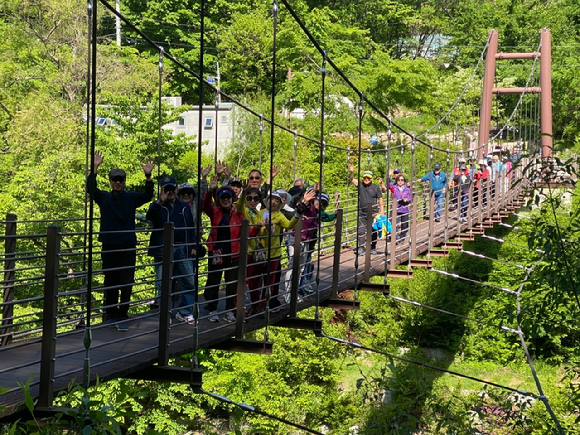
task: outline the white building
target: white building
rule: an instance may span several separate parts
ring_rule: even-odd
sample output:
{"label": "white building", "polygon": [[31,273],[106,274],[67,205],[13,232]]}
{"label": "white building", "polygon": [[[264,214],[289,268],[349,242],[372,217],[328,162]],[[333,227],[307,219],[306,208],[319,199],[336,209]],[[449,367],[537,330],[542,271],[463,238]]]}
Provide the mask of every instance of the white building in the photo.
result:
{"label": "white building", "polygon": [[[203,125],[202,134],[202,139],[203,143],[202,148],[202,153],[213,155],[216,148],[216,139],[217,141],[217,158],[220,159],[224,158],[232,143],[234,136],[234,128],[233,115],[236,106],[234,103],[222,102],[217,107],[214,105],[207,105],[202,107],[202,121]],[[185,133],[186,136],[193,136],[197,137],[199,132],[199,106],[194,106],[191,110],[183,112],[179,120],[168,124],[162,128],[170,130],[175,134]],[[181,97],[164,97],[163,100],[174,107],[178,107],[182,105]]]}

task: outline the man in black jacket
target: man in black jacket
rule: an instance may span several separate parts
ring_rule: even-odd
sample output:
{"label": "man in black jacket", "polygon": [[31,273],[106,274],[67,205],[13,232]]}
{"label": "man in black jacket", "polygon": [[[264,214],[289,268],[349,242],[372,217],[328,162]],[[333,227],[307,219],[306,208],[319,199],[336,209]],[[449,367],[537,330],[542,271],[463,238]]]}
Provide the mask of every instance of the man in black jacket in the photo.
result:
{"label": "man in black jacket", "polygon": [[[125,191],[126,173],[121,169],[112,169],[109,173],[109,180],[112,191],[104,191],[97,188],[96,178],[98,169],[103,161],[102,153],[96,152],[93,158],[93,173],[87,179],[87,190],[100,209],[100,231],[98,239],[103,244],[101,253],[104,276],[105,309],[108,323],[120,330],[127,330],[126,325],[121,321],[128,318],[128,312],[134,276],[136,257],[135,213],[137,208],[151,200],[154,192],[154,187],[151,175],[155,165],[151,159],[142,166],[146,178],[145,193],[131,192]],[[119,292],[121,296],[119,305]]]}

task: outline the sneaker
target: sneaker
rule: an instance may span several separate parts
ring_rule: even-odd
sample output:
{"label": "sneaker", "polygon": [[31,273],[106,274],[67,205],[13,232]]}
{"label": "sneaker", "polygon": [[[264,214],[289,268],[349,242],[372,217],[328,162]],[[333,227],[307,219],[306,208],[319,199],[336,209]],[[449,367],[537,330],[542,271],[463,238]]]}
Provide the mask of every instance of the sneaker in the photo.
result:
{"label": "sneaker", "polygon": [[219,318],[216,311],[211,311],[209,314],[208,320],[211,322],[215,323],[219,322]]}
{"label": "sneaker", "polygon": [[225,321],[229,323],[234,323],[236,322],[236,318],[234,314],[230,311],[229,311],[225,314],[224,319]]}
{"label": "sneaker", "polygon": [[370,252],[371,254],[372,255],[378,255],[378,251],[377,250],[373,248],[373,250],[372,248]]}
{"label": "sneaker", "polygon": [[435,221],[436,222],[440,222],[440,218],[436,218]]}
{"label": "sneaker", "polygon": [[109,327],[116,327],[117,325],[117,321],[119,321],[115,318],[111,318],[113,319],[109,319],[106,323]]}
{"label": "sneaker", "polygon": [[364,255],[365,253],[365,249],[361,247],[355,252],[360,256]]}
{"label": "sneaker", "polygon": [[122,322],[118,322],[116,325],[117,330],[120,331],[124,332],[128,331],[129,327],[128,327],[127,323]]}
{"label": "sneaker", "polygon": [[177,311],[176,318],[179,322],[184,322],[191,325],[195,325],[195,320],[193,316],[193,315],[190,314],[184,315]]}

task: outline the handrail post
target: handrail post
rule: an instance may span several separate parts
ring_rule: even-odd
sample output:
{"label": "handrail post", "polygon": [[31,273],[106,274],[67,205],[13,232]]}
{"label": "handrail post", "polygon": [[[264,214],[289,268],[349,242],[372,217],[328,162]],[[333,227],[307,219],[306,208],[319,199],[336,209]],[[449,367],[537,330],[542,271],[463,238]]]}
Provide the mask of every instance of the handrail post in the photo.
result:
{"label": "handrail post", "polygon": [[480,184],[477,190],[478,202],[477,201],[478,206],[477,215],[477,221],[478,225],[482,225],[483,215],[483,191],[485,184],[483,179],[479,179]]}
{"label": "handrail post", "polygon": [[389,268],[394,269],[396,261],[396,242],[398,229],[397,224],[397,201],[392,201],[391,220],[391,234],[390,257],[390,263]]}
{"label": "handrail post", "polygon": [[366,227],[365,254],[365,260],[363,280],[368,283],[370,279],[370,273],[371,251],[373,231],[372,227],[373,221],[373,212],[372,205],[368,203],[366,211],[367,218]]}
{"label": "handrail post", "polygon": [[58,284],[59,262],[61,235],[59,226],[52,225],[47,228],[47,243],[45,273],[44,281],[43,324],[43,329],[40,368],[40,378],[38,404],[41,407],[51,407],[53,398],[56,345],[57,316],[58,300]]}
{"label": "handrail post", "polygon": [[474,190],[474,184],[472,181],[469,186],[468,198],[467,213],[467,228],[471,230],[473,223],[473,215],[472,217],[473,210],[474,194],[473,196]]}
{"label": "handrail post", "polygon": [[4,304],[2,312],[2,327],[1,332],[2,338],[0,342],[0,346],[3,347],[10,345],[12,341],[12,331],[14,308],[12,302],[14,298],[14,283],[16,262],[15,257],[16,247],[16,243],[17,223],[16,224],[17,216],[14,214],[7,214],[6,219],[5,235],[8,237],[5,240],[4,281],[3,286],[3,300]]}
{"label": "handrail post", "polygon": [[338,295],[339,276],[342,242],[343,211],[344,209],[340,208],[336,210],[335,231],[334,250],[333,267],[332,278],[331,299],[337,299]]}
{"label": "handrail post", "polygon": [[411,212],[414,211],[418,212],[418,200],[417,196],[413,195],[412,210],[411,208],[409,218],[410,222],[410,230],[411,246],[410,244],[411,254],[408,261],[416,257],[417,247],[417,225],[418,227],[417,221],[418,213],[411,214]]}
{"label": "handrail post", "polygon": [[429,246],[431,249],[434,245],[434,230],[435,224],[434,220],[435,198],[435,192],[432,190],[430,190],[429,203],[430,210],[429,221]]}
{"label": "handrail post", "polygon": [[301,271],[301,248],[302,244],[301,242],[303,223],[302,219],[297,222],[294,228],[295,237],[294,241],[293,264],[291,278],[291,286],[290,309],[289,317],[296,317],[297,312],[298,294]]}
{"label": "handrail post", "polygon": [[158,365],[163,367],[168,365],[170,352],[170,345],[169,341],[170,337],[170,304],[171,300],[173,268],[174,222],[165,222],[163,230],[163,247],[162,268],[161,291],[159,307],[160,307],[159,332]]}
{"label": "handrail post", "polygon": [[240,251],[238,269],[238,277],[236,299],[236,324],[235,331],[236,338],[243,338],[244,333],[245,301],[246,292],[247,272],[249,241],[249,219],[242,219],[240,231]]}
{"label": "handrail post", "polygon": [[486,211],[485,215],[487,219],[491,219],[493,198],[492,195],[492,186],[491,177],[487,180],[486,187],[487,194],[486,207]]}

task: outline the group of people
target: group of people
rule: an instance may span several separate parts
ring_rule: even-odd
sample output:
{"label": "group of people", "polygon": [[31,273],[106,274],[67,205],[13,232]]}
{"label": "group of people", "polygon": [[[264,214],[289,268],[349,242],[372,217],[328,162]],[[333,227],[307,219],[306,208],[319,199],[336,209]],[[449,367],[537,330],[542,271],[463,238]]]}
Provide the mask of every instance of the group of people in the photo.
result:
{"label": "group of people", "polygon": [[[433,169],[420,178],[418,182],[428,182],[430,191],[433,195],[434,201],[434,208],[432,216],[435,222],[440,222],[443,210],[446,189],[450,189],[450,211],[460,207],[459,222],[466,222],[467,218],[470,189],[473,184],[473,193],[474,205],[477,206],[481,188],[481,196],[484,207],[487,203],[487,192],[483,187],[488,180],[491,184],[491,195],[507,192],[513,165],[507,155],[501,156],[501,150],[497,150],[487,158],[479,160],[471,158],[468,163],[466,157],[459,157],[457,166],[453,168],[452,176],[448,177],[443,171],[440,163],[434,163]],[[361,184],[354,176],[354,167],[351,163],[348,168],[350,181],[358,190],[358,227],[357,254],[361,255],[365,253],[364,243],[366,238],[368,220],[384,214],[383,193],[390,191],[397,210],[396,225],[396,243],[400,244],[404,242],[407,236],[409,225],[409,205],[412,200],[413,194],[410,188],[410,183],[398,168],[391,171],[385,183],[381,177],[377,178],[378,185],[373,183],[373,173],[368,170],[363,172],[363,180]],[[372,231],[371,236],[371,254],[377,254],[377,231]],[[373,216],[368,216],[368,205],[371,205]]]}
{"label": "group of people", "polygon": [[[160,178],[158,198],[150,204],[146,217],[152,227],[148,252],[154,261],[157,300],[161,293],[164,234],[162,230],[166,223],[173,223],[173,278],[178,296],[174,316],[179,323],[195,324],[193,308],[197,300],[198,276],[195,272],[197,261],[207,253],[208,272],[204,295],[209,321],[219,323],[218,307],[220,282],[225,279],[226,298],[223,320],[235,323],[242,219],[249,220],[249,236],[247,258],[247,286],[250,305],[244,314],[253,315],[265,310],[267,302],[270,309],[276,311],[281,304],[278,297],[281,274],[282,249],[287,248],[291,271],[295,239],[299,237],[301,262],[300,297],[313,291],[311,284],[313,268],[311,258],[317,238],[318,218],[326,222],[335,219],[337,215],[324,212],[331,200],[317,185],[308,187],[303,179],[297,178],[289,190],[271,190],[272,179],[264,181],[261,173],[258,169],[251,170],[246,181],[231,176],[231,170],[219,161],[214,175],[207,181],[212,165],[202,169],[199,186],[195,187],[189,183],[178,184],[173,175]],[[87,178],[87,189],[101,211],[101,226],[99,236],[102,246],[105,316],[104,321],[120,330],[128,330],[127,320],[136,260],[135,211],[154,197],[154,184],[150,176],[155,164],[151,161],[142,166],[146,179],[144,194],[125,191],[126,173],[120,169],[112,169],[109,173],[110,192],[98,189],[96,183],[97,171],[103,160],[103,154],[96,152],[93,159],[93,174]],[[202,195],[201,210],[211,220],[211,228],[206,236],[202,233],[201,218],[196,199],[197,193]],[[304,225],[298,236],[294,227],[301,219]],[[272,169],[273,178],[279,173],[276,167]]]}
{"label": "group of people", "polygon": [[[208,272],[204,295],[209,321],[219,322],[218,308],[220,283],[225,279],[226,301],[223,320],[234,323],[237,299],[241,228],[244,218],[249,221],[246,283],[250,305],[246,314],[252,315],[264,310],[267,302],[273,311],[281,305],[278,297],[282,271],[281,261],[284,248],[289,258],[288,270],[282,282],[290,282],[298,237],[300,264],[299,296],[304,297],[313,292],[312,279],[313,272],[312,257],[318,237],[319,222],[331,222],[337,215],[325,212],[331,198],[316,185],[308,186],[303,178],[297,178],[289,190],[272,190],[273,179],[264,180],[261,171],[252,169],[246,180],[235,177],[227,166],[219,161],[209,183],[207,179],[212,165],[202,168],[198,187],[186,182],[179,184],[172,175],[160,178],[158,198],[150,204],[146,218],[152,225],[148,254],[154,258],[156,295],[161,296],[162,268],[164,245],[163,228],[166,223],[172,223],[174,228],[173,251],[173,281],[178,286],[175,316],[177,321],[194,324],[193,307],[197,300],[198,278],[196,262],[208,252]],[[135,210],[153,199],[154,187],[151,175],[155,165],[153,160],[141,165],[146,179],[144,193],[125,191],[126,173],[121,169],[112,169],[109,174],[110,191],[98,190],[96,180],[98,168],[103,162],[103,154],[96,152],[93,159],[93,173],[87,178],[87,189],[101,212],[101,226],[99,236],[104,274],[104,297],[106,321],[121,330],[126,330],[136,259]],[[418,181],[427,182],[434,199],[433,219],[440,222],[446,189],[450,189],[450,210],[460,206],[460,222],[466,221],[470,190],[473,184],[475,205],[480,197],[479,191],[486,179],[492,183],[492,195],[507,189],[512,167],[507,157],[500,158],[500,153],[495,153],[488,159],[467,161],[462,156],[448,178],[438,163]],[[399,245],[406,240],[409,224],[410,203],[413,197],[409,182],[400,169],[393,169],[385,183],[378,177],[378,184],[373,183],[373,172],[363,171],[362,183],[354,177],[354,167],[348,165],[349,181],[358,189],[357,255],[364,254],[368,222],[385,215],[383,194],[389,191],[396,204],[396,241]],[[207,236],[202,233],[201,211],[212,221]],[[370,254],[377,254],[377,231],[371,231]],[[303,228],[297,235],[294,227],[301,219]],[[487,191],[482,188],[482,202],[486,205]],[[271,170],[271,178],[278,176],[278,167]],[[201,195],[201,210],[197,209],[197,195]]]}

